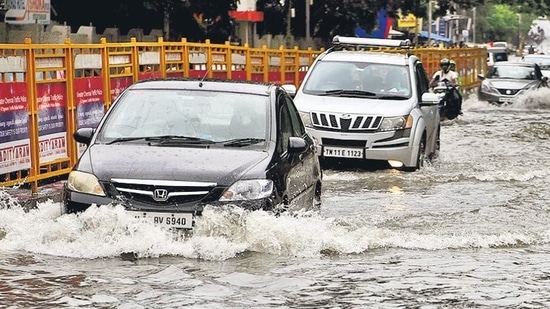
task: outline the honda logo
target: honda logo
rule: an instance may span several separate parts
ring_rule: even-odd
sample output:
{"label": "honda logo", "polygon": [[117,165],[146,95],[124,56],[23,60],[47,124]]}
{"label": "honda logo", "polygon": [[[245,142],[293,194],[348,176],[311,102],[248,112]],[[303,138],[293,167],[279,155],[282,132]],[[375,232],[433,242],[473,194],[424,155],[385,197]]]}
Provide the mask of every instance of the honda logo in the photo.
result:
{"label": "honda logo", "polygon": [[153,199],[156,201],[166,201],[168,198],[168,190],[164,189],[155,189],[153,193]]}

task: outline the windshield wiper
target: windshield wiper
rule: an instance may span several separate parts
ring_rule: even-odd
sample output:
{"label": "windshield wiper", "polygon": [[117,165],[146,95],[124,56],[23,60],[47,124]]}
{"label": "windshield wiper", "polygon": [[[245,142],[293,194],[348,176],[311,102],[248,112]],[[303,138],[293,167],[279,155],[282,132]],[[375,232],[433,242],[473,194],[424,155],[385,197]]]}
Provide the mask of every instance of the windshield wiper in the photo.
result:
{"label": "windshield wiper", "polygon": [[183,143],[188,144],[212,144],[216,142],[206,139],[195,137],[190,136],[172,135],[163,135],[165,136],[160,136],[148,137],[144,140],[151,142],[156,142],[160,145],[179,144]]}
{"label": "windshield wiper", "polygon": [[240,147],[247,146],[259,143],[265,141],[265,139],[255,138],[236,138],[238,139],[234,139],[228,140],[223,142],[223,145],[227,147]]}
{"label": "windshield wiper", "polygon": [[333,89],[335,90],[330,90],[326,91],[320,95],[342,95],[361,96],[365,96],[369,97],[376,96],[376,94],[372,92],[360,90],[340,89]]}
{"label": "windshield wiper", "polygon": [[147,140],[147,137],[124,137],[120,138],[116,138],[104,144],[108,145],[121,142],[126,142],[138,140]]}
{"label": "windshield wiper", "polygon": [[381,94],[377,96],[377,98],[382,99],[392,99],[403,100],[408,99],[408,97],[403,95],[393,94]]}

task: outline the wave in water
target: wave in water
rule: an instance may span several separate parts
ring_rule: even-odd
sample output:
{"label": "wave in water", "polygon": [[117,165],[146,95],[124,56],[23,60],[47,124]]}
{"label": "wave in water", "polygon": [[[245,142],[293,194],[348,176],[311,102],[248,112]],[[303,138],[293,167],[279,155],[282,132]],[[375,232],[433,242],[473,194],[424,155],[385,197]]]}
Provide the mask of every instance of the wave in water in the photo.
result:
{"label": "wave in water", "polygon": [[60,204],[48,201],[27,212],[19,207],[0,207],[0,247],[7,251],[19,251],[58,256],[90,259],[118,257],[129,252],[139,258],[166,256],[179,256],[196,259],[215,260],[226,260],[248,251],[302,257],[313,257],[325,255],[357,254],[380,248],[396,248],[432,250],[464,248],[510,247],[527,244],[545,243],[550,240],[548,231],[524,233],[517,232],[485,234],[479,232],[447,233],[443,230],[421,233],[400,227],[378,228],[373,222],[380,219],[366,215],[329,218],[315,214],[274,216],[273,214],[261,211],[249,212],[239,208],[206,208],[203,217],[198,219],[193,235],[183,238],[176,235],[171,231],[137,219],[125,212],[121,206],[92,207],[80,215],[71,214],[61,215]]}

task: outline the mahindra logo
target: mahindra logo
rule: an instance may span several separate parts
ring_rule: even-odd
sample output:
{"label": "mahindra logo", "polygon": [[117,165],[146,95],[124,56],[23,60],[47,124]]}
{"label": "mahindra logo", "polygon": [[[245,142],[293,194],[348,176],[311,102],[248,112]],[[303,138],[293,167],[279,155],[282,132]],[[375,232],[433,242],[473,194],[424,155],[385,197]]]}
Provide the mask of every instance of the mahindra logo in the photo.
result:
{"label": "mahindra logo", "polygon": [[168,198],[168,190],[164,189],[155,189],[153,193],[153,199],[156,201],[166,201]]}
{"label": "mahindra logo", "polygon": [[341,117],[341,119],[351,119],[352,117],[352,115],[350,114],[342,114]]}

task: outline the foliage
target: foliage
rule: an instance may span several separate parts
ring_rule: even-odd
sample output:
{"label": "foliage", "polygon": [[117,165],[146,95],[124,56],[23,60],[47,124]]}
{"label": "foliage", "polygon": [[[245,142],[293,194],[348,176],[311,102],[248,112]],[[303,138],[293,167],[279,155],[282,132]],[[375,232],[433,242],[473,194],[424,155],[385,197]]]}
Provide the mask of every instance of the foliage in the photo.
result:
{"label": "foliage", "polygon": [[[69,24],[76,28],[82,25],[94,24],[99,32],[108,27],[118,27],[124,34],[131,28],[141,28],[146,33],[152,29],[163,29],[163,25],[169,24],[169,39],[186,38],[190,41],[202,41],[207,38],[215,42],[223,42],[231,37],[234,26],[227,12],[235,9],[239,0],[100,0],[91,1],[52,0],[52,5],[56,13],[52,15],[52,19]],[[256,0],[257,9],[264,12],[264,22],[257,23],[258,34],[286,34],[288,28],[294,36],[305,37],[306,9],[306,1],[310,1],[310,16],[311,36],[329,39],[335,34],[346,35],[354,35],[355,27],[360,26],[368,32],[377,27],[377,14],[380,9],[386,9],[390,17],[396,18],[399,12],[405,14],[412,13],[419,17],[428,17],[428,0],[260,0]],[[432,17],[444,16],[447,12],[456,13],[460,10],[476,7],[478,11],[477,27],[490,37],[510,36],[518,32],[517,18],[516,13],[529,14],[542,14],[550,11],[549,0],[434,0]],[[486,15],[482,14],[486,7],[495,7],[496,11]],[[295,17],[288,20],[288,13],[292,7],[295,12]]]}
{"label": "foliage", "polygon": [[100,33],[107,27],[119,28],[122,34],[133,28],[142,28],[146,34],[152,29],[162,29],[167,15],[171,30],[170,38],[177,39],[184,37],[191,41],[203,41],[206,37],[218,42],[227,40],[233,29],[228,12],[235,9],[239,0],[218,0],[214,1],[192,0],[105,0],[84,1],[63,0],[52,0],[52,5],[56,13],[52,15],[52,19],[62,23],[66,23],[77,29],[81,25],[93,24]]}

